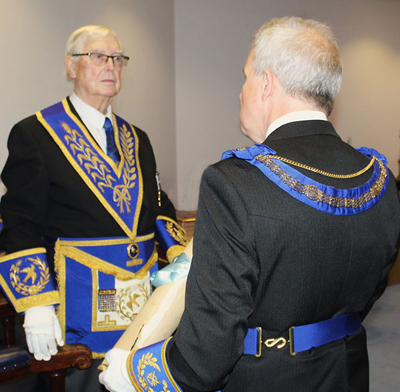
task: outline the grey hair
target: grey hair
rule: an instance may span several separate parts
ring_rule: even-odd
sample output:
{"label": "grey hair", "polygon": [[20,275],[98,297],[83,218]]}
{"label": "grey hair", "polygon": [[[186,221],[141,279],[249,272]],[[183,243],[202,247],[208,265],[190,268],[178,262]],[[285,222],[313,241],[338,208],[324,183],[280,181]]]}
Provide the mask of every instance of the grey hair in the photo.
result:
{"label": "grey hair", "polygon": [[[84,49],[86,42],[89,38],[99,38],[104,37],[109,35],[113,35],[116,39],[123,53],[123,48],[119,39],[114,31],[107,27],[98,25],[88,25],[77,29],[70,35],[67,41],[65,51],[66,56],[78,53],[81,53]],[[65,72],[68,81],[72,81],[71,80],[67,72]],[[79,57],[75,57],[75,62],[79,61]]]}
{"label": "grey hair", "polygon": [[297,17],[286,17],[281,19],[276,18],[263,25],[252,39],[252,45],[254,49],[253,64],[256,74],[261,74],[268,69],[277,77],[287,94],[293,97],[307,101],[312,101],[329,115],[333,108],[334,101],[340,89],[342,80],[342,61],[338,45],[331,29],[326,25],[314,20],[308,20]]}
{"label": "grey hair", "polygon": [[118,38],[116,33],[108,27],[96,25],[88,25],[80,28],[76,30],[72,33],[68,39],[66,44],[65,55],[71,55],[75,53],[80,53],[83,49],[88,38],[95,38],[104,37],[108,35],[113,35],[117,39],[122,51],[123,49],[121,43]]}

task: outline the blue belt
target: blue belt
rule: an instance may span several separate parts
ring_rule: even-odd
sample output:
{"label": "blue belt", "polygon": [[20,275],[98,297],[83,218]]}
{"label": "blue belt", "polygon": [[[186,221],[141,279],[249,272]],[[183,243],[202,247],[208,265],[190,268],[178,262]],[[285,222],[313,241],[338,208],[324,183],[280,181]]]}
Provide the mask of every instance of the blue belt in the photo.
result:
{"label": "blue belt", "polygon": [[262,343],[269,348],[274,347],[280,349],[289,344],[290,348],[290,353],[293,357],[297,353],[321,346],[328,343],[344,338],[355,333],[361,329],[361,321],[358,314],[353,313],[340,316],[320,322],[296,327],[289,328],[289,340],[283,337],[274,338],[263,341],[261,327],[249,329],[244,341],[244,354],[254,355],[259,358],[261,354]]}

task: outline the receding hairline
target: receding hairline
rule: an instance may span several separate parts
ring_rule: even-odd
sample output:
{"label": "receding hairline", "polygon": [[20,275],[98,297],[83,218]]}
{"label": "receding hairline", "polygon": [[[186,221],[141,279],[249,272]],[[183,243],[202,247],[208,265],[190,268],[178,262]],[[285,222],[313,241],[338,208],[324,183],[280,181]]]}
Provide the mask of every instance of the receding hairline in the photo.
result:
{"label": "receding hairline", "polygon": [[123,47],[115,31],[105,26],[99,25],[87,25],[79,28],[72,32],[67,41],[65,51],[65,56],[71,55],[75,51],[81,49],[86,43],[90,39],[95,39],[99,37],[113,36],[118,43],[122,52],[123,52]]}

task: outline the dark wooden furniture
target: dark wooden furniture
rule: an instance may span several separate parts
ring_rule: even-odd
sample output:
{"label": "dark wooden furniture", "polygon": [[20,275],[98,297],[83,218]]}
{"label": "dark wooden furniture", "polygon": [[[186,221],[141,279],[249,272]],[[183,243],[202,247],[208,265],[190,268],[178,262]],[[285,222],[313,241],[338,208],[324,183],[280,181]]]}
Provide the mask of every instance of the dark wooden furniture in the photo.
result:
{"label": "dark wooden furniture", "polygon": [[187,235],[188,240],[189,240],[193,237],[194,233],[194,229],[197,211],[178,211],[176,212],[177,216],[177,220],[180,224],[185,230]]}
{"label": "dark wooden furniture", "polygon": [[91,351],[86,345],[80,344],[71,344],[60,347],[58,353],[48,361],[37,361],[31,355],[21,348],[14,346],[15,341],[14,334],[15,312],[13,308],[1,294],[0,299],[0,318],[2,322],[3,335],[2,338],[2,345],[0,349],[0,358],[4,359],[4,363],[10,362],[10,367],[0,369],[0,384],[9,381],[20,379],[34,373],[42,373],[46,372],[49,376],[50,388],[52,392],[65,392],[65,377],[67,369],[73,367],[80,369],[85,369],[91,367],[93,360]]}

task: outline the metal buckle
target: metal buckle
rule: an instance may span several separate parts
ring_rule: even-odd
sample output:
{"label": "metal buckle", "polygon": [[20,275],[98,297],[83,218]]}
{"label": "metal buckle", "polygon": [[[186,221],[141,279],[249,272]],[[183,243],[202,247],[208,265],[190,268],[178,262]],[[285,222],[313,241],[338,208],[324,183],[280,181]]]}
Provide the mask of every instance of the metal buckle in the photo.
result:
{"label": "metal buckle", "polygon": [[262,343],[262,329],[261,327],[257,327],[258,335],[258,347],[257,354],[254,356],[258,357],[261,357]]}
{"label": "metal buckle", "polygon": [[295,357],[296,353],[294,351],[293,328],[295,327],[291,327],[289,330],[289,340],[286,339],[282,337],[268,339],[263,342],[262,339],[262,329],[261,327],[257,327],[258,335],[258,348],[257,352],[256,357],[261,357],[262,345],[263,343],[266,347],[271,348],[275,346],[276,346],[277,349],[281,349],[287,345],[289,342],[290,351],[290,355]]}
{"label": "metal buckle", "polygon": [[139,247],[136,243],[132,242],[127,247],[127,254],[131,260],[135,260],[138,256],[140,251]]}
{"label": "metal buckle", "polygon": [[293,329],[295,327],[291,327],[289,330],[289,335],[290,351],[290,355],[292,356],[296,356],[296,353],[294,351],[294,346]]}

